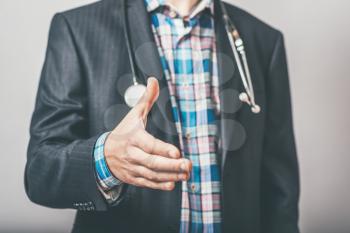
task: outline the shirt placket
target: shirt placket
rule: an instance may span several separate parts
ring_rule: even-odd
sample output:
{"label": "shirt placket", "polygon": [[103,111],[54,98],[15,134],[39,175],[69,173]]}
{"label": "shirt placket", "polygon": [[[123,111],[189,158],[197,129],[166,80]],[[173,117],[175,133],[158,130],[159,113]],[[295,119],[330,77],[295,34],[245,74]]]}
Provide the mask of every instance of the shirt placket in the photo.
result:
{"label": "shirt placket", "polygon": [[[191,157],[190,145],[194,143],[190,140],[196,140],[195,135],[191,132],[190,123],[191,116],[189,111],[185,108],[181,109],[177,100],[182,97],[178,95],[178,88],[192,88],[191,92],[193,96],[195,93],[193,75],[191,76],[191,80],[188,82],[184,82],[184,76],[181,81],[177,80],[179,76],[173,69],[175,69],[175,64],[172,64],[172,68],[171,70],[168,64],[164,70],[171,96],[171,102],[176,121],[176,127],[179,136],[181,149],[185,152],[196,165],[196,177],[200,176],[200,172],[199,155],[195,155]],[[176,17],[169,12],[168,13],[166,30],[171,31],[172,42],[171,53],[168,46],[168,57],[166,57],[161,44],[163,34],[155,29],[154,25],[152,25],[153,31],[155,34],[156,41],[161,58],[171,62],[175,59],[181,60],[184,57],[178,56],[181,54],[174,54],[180,51],[182,43],[191,42],[191,34],[197,23],[194,19],[184,21],[182,18]],[[201,205],[201,195],[196,196],[195,194],[200,192],[200,180],[193,180],[191,179],[187,182],[183,182],[183,202],[185,199],[182,212],[183,217],[181,219],[186,221],[184,222],[188,224],[187,226],[182,224],[181,229],[181,233],[189,232],[189,231],[202,229],[203,225],[199,224],[194,224],[191,222],[201,222],[202,216],[197,214],[193,214],[193,202],[197,207]],[[180,111],[184,111],[186,115],[186,121],[182,122]],[[187,57],[187,59],[193,59],[191,53],[191,57]],[[174,31],[176,31],[176,35],[172,35]]]}

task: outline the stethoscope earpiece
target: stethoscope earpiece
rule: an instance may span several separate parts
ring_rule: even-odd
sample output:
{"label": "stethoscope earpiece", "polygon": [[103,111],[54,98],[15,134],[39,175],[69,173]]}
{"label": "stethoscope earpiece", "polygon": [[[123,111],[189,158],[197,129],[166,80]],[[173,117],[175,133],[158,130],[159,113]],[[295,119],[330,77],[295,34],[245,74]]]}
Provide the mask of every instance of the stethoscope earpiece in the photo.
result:
{"label": "stethoscope earpiece", "polygon": [[251,103],[247,94],[248,93],[243,92],[239,94],[239,97],[240,101],[241,101],[250,105],[251,105]]}
{"label": "stethoscope earpiece", "polygon": [[261,110],[260,106],[256,104],[251,102],[247,93],[243,92],[239,94],[239,97],[240,101],[241,101],[248,104],[250,107],[251,105],[251,111],[256,114],[260,113],[261,111]]}
{"label": "stethoscope earpiece", "polygon": [[256,114],[260,113],[261,109],[260,106],[255,104],[255,106],[254,104],[251,108],[251,111]]}

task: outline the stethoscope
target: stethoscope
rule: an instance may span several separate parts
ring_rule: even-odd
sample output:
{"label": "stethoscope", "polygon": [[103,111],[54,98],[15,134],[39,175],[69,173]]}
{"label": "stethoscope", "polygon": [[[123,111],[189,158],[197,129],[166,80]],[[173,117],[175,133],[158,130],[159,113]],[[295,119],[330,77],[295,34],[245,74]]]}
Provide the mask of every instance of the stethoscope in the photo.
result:
{"label": "stethoscope", "polygon": [[[256,114],[261,111],[260,106],[256,104],[255,99],[254,90],[252,82],[251,77],[244,46],[243,41],[239,34],[237,29],[232,21],[229,17],[223,2],[220,1],[225,27],[229,40],[237,65],[240,75],[245,91],[239,94],[239,98],[242,102],[246,103],[251,107],[251,111]],[[136,73],[136,67],[132,51],[130,40],[129,29],[127,24],[126,1],[128,0],[123,0],[123,5],[124,11],[123,13],[124,34],[126,42],[129,60],[131,68],[133,84],[127,88],[124,97],[126,104],[131,108],[135,106],[138,102],[142,96],[146,89],[145,85],[138,83]]]}

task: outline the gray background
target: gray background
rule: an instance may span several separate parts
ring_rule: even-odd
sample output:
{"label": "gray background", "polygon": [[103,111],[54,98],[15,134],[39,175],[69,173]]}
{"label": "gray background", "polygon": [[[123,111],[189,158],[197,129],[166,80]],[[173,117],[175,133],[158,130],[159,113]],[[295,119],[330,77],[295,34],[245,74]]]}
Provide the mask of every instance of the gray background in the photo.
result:
{"label": "gray background", "polygon": [[[350,124],[349,120],[350,80],[350,32],[349,28],[350,18],[350,2],[346,0],[294,0],[290,1],[280,0],[232,0],[235,4],[244,8],[270,24],[282,30],[285,36],[289,62],[294,110],[294,119],[301,171],[302,191],[300,207],[302,232],[307,233],[350,233],[350,152]],[[1,31],[0,44],[0,142],[1,146],[0,165],[0,232],[46,232],[69,232],[73,219],[74,210],[54,210],[37,206],[29,202],[25,195],[23,185],[23,173],[25,162],[25,153],[28,140],[28,128],[47,41],[47,34],[50,21],[54,13],[90,2],[86,0],[59,0],[54,1],[40,0],[31,1],[25,0],[0,0],[0,27]]]}

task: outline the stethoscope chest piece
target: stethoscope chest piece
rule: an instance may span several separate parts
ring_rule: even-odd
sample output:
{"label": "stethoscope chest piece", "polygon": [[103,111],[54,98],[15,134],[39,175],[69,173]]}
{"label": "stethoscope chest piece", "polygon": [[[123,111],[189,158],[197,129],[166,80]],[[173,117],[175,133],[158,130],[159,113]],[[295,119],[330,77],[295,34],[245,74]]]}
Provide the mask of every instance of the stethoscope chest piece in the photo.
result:
{"label": "stethoscope chest piece", "polygon": [[134,83],[134,84],[127,88],[125,92],[124,97],[126,104],[131,108],[133,108],[139,101],[145,92],[146,90],[146,86],[142,84]]}

